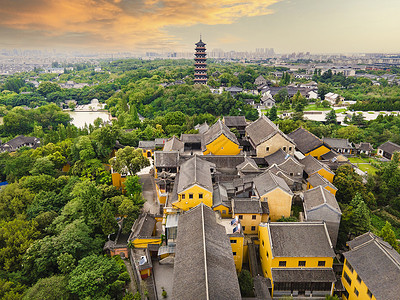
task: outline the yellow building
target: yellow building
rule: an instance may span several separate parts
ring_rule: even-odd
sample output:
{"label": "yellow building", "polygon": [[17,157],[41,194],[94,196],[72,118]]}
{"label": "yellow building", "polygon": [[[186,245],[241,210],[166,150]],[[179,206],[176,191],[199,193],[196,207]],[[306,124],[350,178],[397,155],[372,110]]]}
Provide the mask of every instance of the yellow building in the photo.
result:
{"label": "yellow building", "polygon": [[267,222],[269,218],[268,204],[266,201],[262,202],[258,199],[245,199],[237,198],[232,200],[232,217],[235,218],[237,217],[241,225],[241,229],[244,234],[252,234],[256,235],[258,232],[258,225],[262,222]]}
{"label": "yellow building", "polygon": [[230,200],[229,200],[226,188],[222,185],[218,184],[214,186],[213,197],[213,204],[212,208],[213,210],[218,212],[222,218],[230,218],[232,217],[231,204]]}
{"label": "yellow building", "polygon": [[348,242],[350,251],[344,253],[345,260],[343,268],[342,281],[345,291],[342,295],[343,300],[354,300],[358,299],[367,300],[392,300],[399,299],[400,295],[400,254],[380,238],[370,232],[368,232]]}
{"label": "yellow building", "polygon": [[143,156],[148,158],[152,157],[154,150],[155,152],[156,147],[155,145],[155,141],[139,141],[138,148],[142,149],[143,153]]}
{"label": "yellow building", "polygon": [[263,115],[260,118],[246,127],[246,134],[253,148],[255,149],[257,157],[264,157],[272,154],[281,149],[286,153],[293,155],[295,150],[295,144],[292,139],[282,132],[273,122]]}
{"label": "yellow building", "polygon": [[272,297],[289,296],[319,296],[332,295],[336,278],[332,268],[335,255],[327,231],[325,224],[320,222],[278,222],[274,223],[262,223],[259,225],[260,257],[263,275],[271,280],[271,287],[270,292]]}
{"label": "yellow building", "polygon": [[305,166],[304,171],[307,176],[307,178],[311,176],[316,173],[317,173],[331,183],[332,183],[334,178],[335,174],[334,172],[330,170],[330,168],[323,163],[314,158],[313,156],[309,155],[299,161]]}
{"label": "yellow building", "polygon": [[307,190],[312,189],[318,186],[321,186],[330,192],[334,195],[336,195],[337,189],[334,185],[323,177],[318,173],[314,173],[314,174],[310,176],[307,180]]}
{"label": "yellow building", "polygon": [[254,178],[253,182],[256,195],[260,200],[268,203],[269,215],[270,221],[275,221],[283,217],[289,217],[291,213],[291,207],[292,203],[293,193],[283,179],[275,175],[271,171],[267,171],[262,174]]}
{"label": "yellow building", "polygon": [[211,208],[213,204],[212,200],[213,188],[211,170],[215,165],[202,159],[196,155],[182,164],[175,183],[177,198],[171,203],[174,208],[180,209],[185,211],[196,206],[201,203],[203,203]]}
{"label": "yellow building", "polygon": [[231,132],[227,126],[219,119],[215,124],[210,127],[204,134],[203,153],[205,155],[209,154],[218,155],[236,155],[240,153],[239,143],[235,134]]}
{"label": "yellow building", "polygon": [[130,234],[129,239],[129,243],[132,248],[136,248],[143,249],[147,248],[149,244],[160,245],[162,241],[160,236],[156,236],[156,224],[157,222],[154,216],[147,213],[142,213],[139,217],[135,222],[132,228],[131,236]]}
{"label": "yellow building", "polygon": [[293,140],[296,145],[297,149],[306,156],[310,155],[318,159],[321,159],[321,155],[325,154],[331,150],[331,148],[319,138],[304,128],[300,127],[287,135]]}

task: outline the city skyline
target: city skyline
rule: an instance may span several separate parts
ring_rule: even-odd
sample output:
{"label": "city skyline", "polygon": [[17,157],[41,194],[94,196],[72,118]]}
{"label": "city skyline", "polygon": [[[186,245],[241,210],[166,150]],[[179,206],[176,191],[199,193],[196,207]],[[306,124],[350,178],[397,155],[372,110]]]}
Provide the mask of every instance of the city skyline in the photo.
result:
{"label": "city skyline", "polygon": [[40,0],[36,1],[16,0],[0,0],[0,48],[38,49],[53,48],[58,50],[103,51],[123,51],[134,52],[157,51],[173,51],[192,52],[194,44],[201,33],[209,48],[240,51],[253,51],[257,48],[274,48],[276,53],[306,52],[319,53],[362,53],[366,52],[395,53],[400,50],[400,40],[393,38],[400,29],[400,20],[396,17],[400,7],[399,1],[387,0],[378,2],[370,0],[335,1],[319,0],[251,0],[244,2],[237,0],[225,0],[217,2],[209,0],[205,0],[200,3],[181,0],[147,0],[139,1],[117,0],[80,0],[60,1]]}

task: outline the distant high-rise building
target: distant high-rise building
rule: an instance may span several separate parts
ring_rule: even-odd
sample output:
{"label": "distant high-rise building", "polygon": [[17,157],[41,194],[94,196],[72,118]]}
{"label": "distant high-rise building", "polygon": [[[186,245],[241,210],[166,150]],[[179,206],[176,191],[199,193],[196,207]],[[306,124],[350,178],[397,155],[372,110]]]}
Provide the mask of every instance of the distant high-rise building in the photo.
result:
{"label": "distant high-rise building", "polygon": [[205,47],[206,45],[202,40],[200,35],[200,41],[194,45],[196,45],[195,51],[195,56],[194,60],[195,60],[194,82],[196,84],[207,84],[207,74],[206,53],[206,49]]}

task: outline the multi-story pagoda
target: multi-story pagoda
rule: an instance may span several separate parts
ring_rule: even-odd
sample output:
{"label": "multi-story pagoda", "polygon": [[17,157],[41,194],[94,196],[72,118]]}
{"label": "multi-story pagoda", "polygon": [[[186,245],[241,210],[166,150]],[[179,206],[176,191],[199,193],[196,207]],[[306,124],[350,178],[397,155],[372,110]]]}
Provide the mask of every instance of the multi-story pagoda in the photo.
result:
{"label": "multi-story pagoda", "polygon": [[207,84],[207,74],[206,53],[206,47],[205,49],[206,44],[201,40],[201,35],[200,37],[200,41],[194,45],[196,45],[195,52],[195,60],[194,83],[201,84]]}

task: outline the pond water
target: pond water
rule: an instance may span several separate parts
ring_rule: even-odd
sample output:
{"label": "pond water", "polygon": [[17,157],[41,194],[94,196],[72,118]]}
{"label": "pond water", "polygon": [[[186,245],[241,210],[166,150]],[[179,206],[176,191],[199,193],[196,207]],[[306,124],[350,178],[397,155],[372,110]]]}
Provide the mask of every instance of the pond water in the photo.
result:
{"label": "pond water", "polygon": [[70,111],[68,112],[73,119],[71,123],[80,128],[85,126],[85,124],[93,124],[94,120],[100,117],[102,119],[105,121],[109,121],[109,116],[108,112],[103,111],[99,112],[84,112],[74,111]]}

